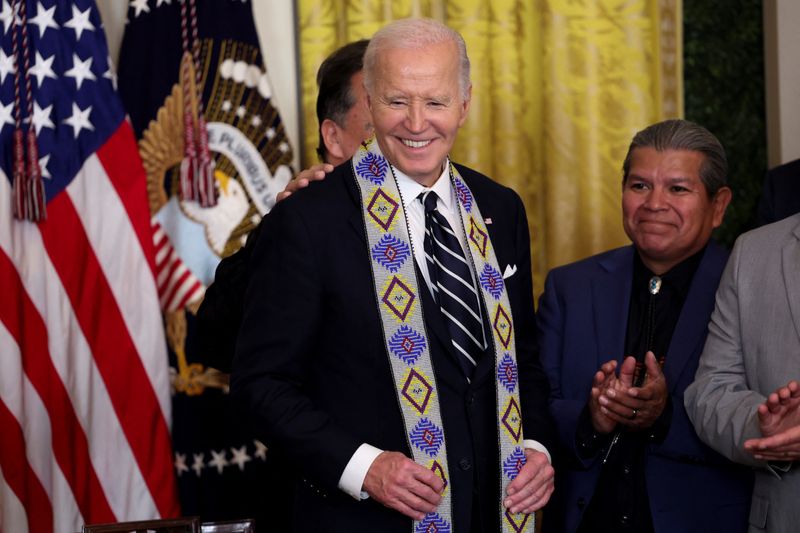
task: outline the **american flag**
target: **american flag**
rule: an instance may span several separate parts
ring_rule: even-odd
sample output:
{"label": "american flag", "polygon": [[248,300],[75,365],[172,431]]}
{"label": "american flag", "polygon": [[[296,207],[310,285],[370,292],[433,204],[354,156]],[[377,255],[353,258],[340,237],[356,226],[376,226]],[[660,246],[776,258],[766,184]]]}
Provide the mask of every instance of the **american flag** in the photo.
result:
{"label": "american flag", "polygon": [[[175,516],[178,511],[170,441],[170,392],[166,350],[155,278],[153,238],[146,194],[146,180],[133,133],[115,89],[116,81],[97,8],[91,0],[0,0],[0,247],[0,531],[79,531],[82,524]],[[35,129],[46,198],[46,220],[38,223],[14,218],[12,203],[12,140],[16,116],[24,129]],[[13,45],[14,26],[26,29],[27,37]],[[28,52],[27,78],[24,56]]]}

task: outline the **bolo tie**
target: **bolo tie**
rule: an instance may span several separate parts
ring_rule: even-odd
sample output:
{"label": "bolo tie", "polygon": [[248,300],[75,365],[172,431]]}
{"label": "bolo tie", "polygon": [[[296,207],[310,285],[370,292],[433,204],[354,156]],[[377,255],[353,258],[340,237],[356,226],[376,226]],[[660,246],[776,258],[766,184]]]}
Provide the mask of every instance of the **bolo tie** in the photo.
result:
{"label": "bolo tie", "polygon": [[[653,347],[653,340],[655,328],[655,309],[657,297],[660,292],[662,285],[662,280],[661,276],[653,275],[648,282],[648,290],[649,296],[645,316],[643,337],[645,341],[644,346],[644,350],[637,354],[636,366],[634,371],[633,386],[638,387],[642,386],[646,377],[645,363],[644,361],[647,351],[652,351]],[[617,430],[604,456],[602,463],[605,464],[608,460],[612,451],[620,436],[621,431]],[[636,412],[634,409],[634,417]]]}
{"label": "bolo tie", "polygon": [[641,353],[637,354],[637,360],[633,383],[633,386],[640,387],[644,382],[646,375],[644,359],[647,351],[653,351],[653,341],[655,329],[655,309],[657,296],[660,292],[662,285],[662,278],[654,274],[650,279],[648,283],[648,289],[649,295],[644,324],[645,331],[643,337],[645,341],[644,348]]}

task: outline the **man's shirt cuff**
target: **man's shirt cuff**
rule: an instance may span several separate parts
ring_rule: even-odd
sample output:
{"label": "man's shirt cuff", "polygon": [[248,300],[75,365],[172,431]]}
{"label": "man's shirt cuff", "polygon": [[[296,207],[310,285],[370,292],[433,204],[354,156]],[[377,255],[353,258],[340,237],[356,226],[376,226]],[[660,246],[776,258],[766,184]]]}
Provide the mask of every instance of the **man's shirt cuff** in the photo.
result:
{"label": "man's shirt cuff", "polygon": [[344,470],[338,482],[338,488],[358,500],[367,499],[369,496],[362,488],[368,471],[374,460],[384,451],[365,443],[358,448],[349,461]]}
{"label": "man's shirt cuff", "polygon": [[[364,443],[355,452],[346,466],[339,480],[338,487],[343,491],[359,501],[369,497],[367,493],[362,490],[364,480],[369,469],[374,461],[383,451],[371,445]],[[550,463],[552,463],[551,456],[547,449],[540,443],[531,439],[524,439],[523,444],[524,448],[532,449],[544,453]]]}
{"label": "man's shirt cuff", "polygon": [[523,447],[527,449],[532,449],[539,452],[544,453],[547,458],[549,463],[552,464],[551,456],[546,447],[537,441],[530,439],[523,439]]}

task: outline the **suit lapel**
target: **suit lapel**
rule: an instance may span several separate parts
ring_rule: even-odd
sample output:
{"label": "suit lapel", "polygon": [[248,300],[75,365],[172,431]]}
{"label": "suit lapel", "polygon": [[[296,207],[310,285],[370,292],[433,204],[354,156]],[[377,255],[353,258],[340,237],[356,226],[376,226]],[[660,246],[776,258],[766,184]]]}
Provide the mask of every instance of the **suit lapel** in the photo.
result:
{"label": "suit lapel", "polygon": [[477,384],[484,380],[491,374],[492,374],[495,367],[495,355],[492,349],[493,335],[492,330],[491,317],[486,317],[484,324],[485,332],[488,344],[488,348],[484,352],[483,356],[478,362],[472,379],[473,383]]}
{"label": "suit lapel", "polygon": [[686,299],[675,327],[665,359],[663,370],[670,392],[676,387],[684,367],[696,352],[703,348],[699,345],[704,342],[706,336],[708,324],[708,318],[713,310],[716,292],[727,255],[713,242],[709,242],[699,266],[692,279]]}
{"label": "suit lapel", "polygon": [[[484,219],[484,223],[495,253],[501,273],[505,267],[503,260],[508,249],[506,235],[498,234],[496,223],[486,223],[487,220],[491,221],[495,215],[494,211],[495,201],[491,196],[483,194],[481,189],[477,187],[470,170],[459,165],[458,169],[461,176],[473,194],[474,201],[479,208]],[[484,315],[484,325],[488,346],[477,365],[472,378],[472,383],[476,386],[492,376],[495,366],[495,356],[492,346],[493,341],[492,318],[489,314],[491,310],[483,308]],[[469,228],[465,223],[465,232],[467,241],[469,241]]]}
{"label": "suit lapel", "polygon": [[634,248],[630,246],[600,260],[601,272],[591,280],[595,335],[598,340],[597,367],[612,359],[621,362],[624,356],[625,336],[627,327],[632,275]]}
{"label": "suit lapel", "polygon": [[800,285],[800,224],[793,231],[793,239],[790,239],[784,246],[782,252],[782,269],[787,297],[796,333],[800,338],[800,293],[797,289]]}

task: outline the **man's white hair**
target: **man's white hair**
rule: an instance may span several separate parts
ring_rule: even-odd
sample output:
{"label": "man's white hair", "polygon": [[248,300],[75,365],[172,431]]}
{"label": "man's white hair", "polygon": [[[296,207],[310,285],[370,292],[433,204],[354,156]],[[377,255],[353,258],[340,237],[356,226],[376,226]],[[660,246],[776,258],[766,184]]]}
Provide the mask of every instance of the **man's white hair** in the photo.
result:
{"label": "man's white hair", "polygon": [[391,22],[377,31],[371,39],[364,56],[364,83],[369,94],[373,93],[378,54],[383,51],[389,49],[408,49],[413,50],[422,49],[428,46],[446,42],[453,42],[457,48],[459,59],[459,85],[462,98],[467,100],[470,83],[470,63],[466,50],[466,45],[461,35],[456,31],[433,19],[421,18],[408,18]]}

